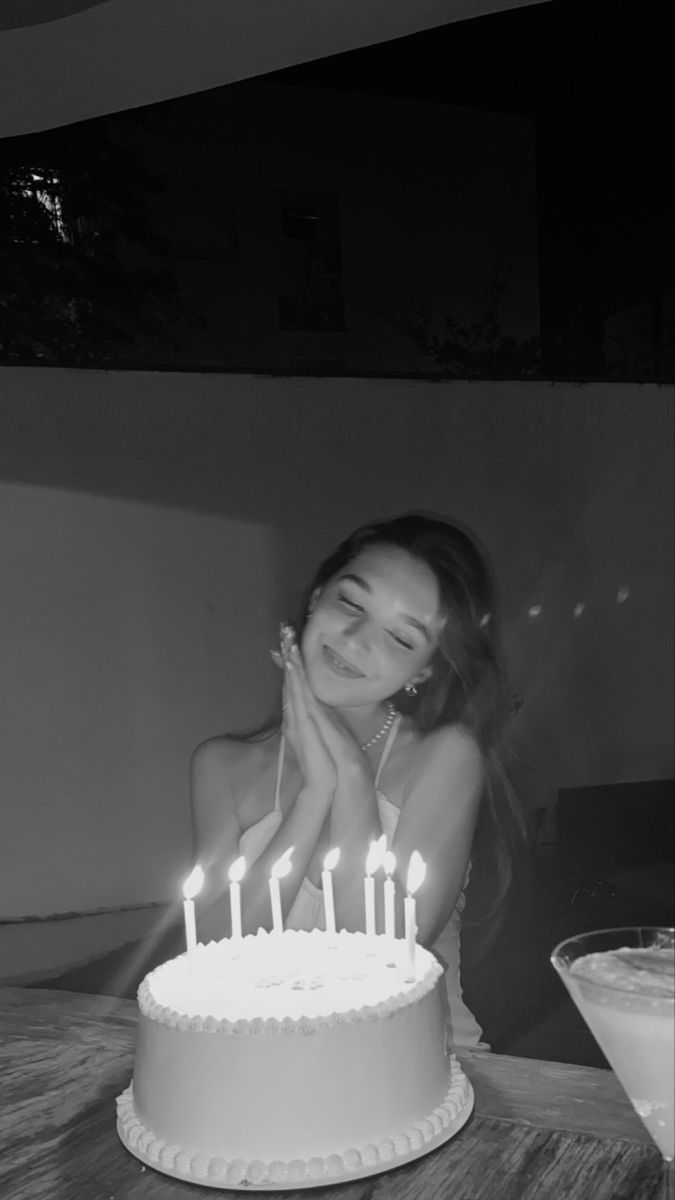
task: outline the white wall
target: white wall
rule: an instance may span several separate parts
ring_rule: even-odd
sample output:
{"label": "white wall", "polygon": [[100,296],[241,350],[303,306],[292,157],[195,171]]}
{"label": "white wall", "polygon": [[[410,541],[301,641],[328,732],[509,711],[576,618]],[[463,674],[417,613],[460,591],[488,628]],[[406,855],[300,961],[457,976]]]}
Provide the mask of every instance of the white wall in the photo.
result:
{"label": "white wall", "polygon": [[266,699],[274,668],[260,651],[260,638],[274,629],[277,559],[272,531],[251,523],[56,490],[0,484],[3,577],[0,592],[0,619],[4,686],[1,742],[3,835],[0,845],[0,915],[7,917],[174,899],[178,879],[189,871],[191,850],[187,782],[190,751],[203,737],[255,719]]}
{"label": "white wall", "polygon": [[428,508],[454,516],[474,527],[493,556],[502,590],[513,687],[525,700],[513,729],[533,786],[544,794],[565,786],[672,777],[672,389],[632,385],[500,384],[0,369],[0,489],[3,558],[0,640],[4,679],[0,750],[4,834],[0,851],[0,916],[169,899],[189,854],[187,767],[192,746],[215,731],[252,720],[264,711],[274,675],[266,653],[279,616],[287,613],[316,560],[358,521],[410,508]]}

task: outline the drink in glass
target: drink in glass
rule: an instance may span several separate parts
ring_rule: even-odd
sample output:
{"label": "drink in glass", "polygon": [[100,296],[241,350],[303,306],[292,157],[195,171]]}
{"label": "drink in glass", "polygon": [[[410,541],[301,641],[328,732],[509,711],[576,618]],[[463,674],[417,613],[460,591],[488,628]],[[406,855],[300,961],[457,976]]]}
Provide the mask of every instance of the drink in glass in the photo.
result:
{"label": "drink in glass", "polygon": [[673,930],[662,928],[631,927],[583,934],[560,943],[553,952],[552,962],[636,1110],[659,1148],[666,1163],[666,1189],[672,1186],[674,1147],[675,1069],[675,939]]}

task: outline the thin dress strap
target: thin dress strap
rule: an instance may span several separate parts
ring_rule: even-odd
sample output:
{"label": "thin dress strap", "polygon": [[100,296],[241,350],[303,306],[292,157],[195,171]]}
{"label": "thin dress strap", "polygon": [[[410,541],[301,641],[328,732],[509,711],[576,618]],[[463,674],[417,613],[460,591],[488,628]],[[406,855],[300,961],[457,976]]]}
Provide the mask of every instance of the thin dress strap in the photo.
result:
{"label": "thin dress strap", "polygon": [[377,789],[381,773],[391,750],[399,727],[402,719],[402,714],[398,713],[393,723],[386,740],[378,766],[374,782],[375,789]]}
{"label": "thin dress strap", "polygon": [[282,732],[278,751],[274,803],[274,812],[280,812],[280,800],[281,784],[284,760],[285,752],[285,738]]}

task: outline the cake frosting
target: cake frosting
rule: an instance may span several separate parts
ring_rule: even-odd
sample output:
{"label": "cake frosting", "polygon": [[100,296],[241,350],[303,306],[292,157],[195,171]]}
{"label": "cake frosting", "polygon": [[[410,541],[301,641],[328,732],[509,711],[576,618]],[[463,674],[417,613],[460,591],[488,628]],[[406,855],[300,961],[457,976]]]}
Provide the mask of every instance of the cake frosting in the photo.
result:
{"label": "cake frosting", "polygon": [[223,1187],[282,1188],[372,1174],[423,1154],[453,1134],[470,1115],[471,1088],[453,1056],[446,1054],[441,967],[431,953],[418,946],[411,972],[404,942],[397,939],[393,956],[383,938],[344,932],[332,935],[317,930],[265,933],[198,946],[191,966],[185,954],[162,965],[145,978],[138,992],[139,1017],[133,1082],[118,1100],[118,1133],[129,1150],[145,1162],[179,1178]]}

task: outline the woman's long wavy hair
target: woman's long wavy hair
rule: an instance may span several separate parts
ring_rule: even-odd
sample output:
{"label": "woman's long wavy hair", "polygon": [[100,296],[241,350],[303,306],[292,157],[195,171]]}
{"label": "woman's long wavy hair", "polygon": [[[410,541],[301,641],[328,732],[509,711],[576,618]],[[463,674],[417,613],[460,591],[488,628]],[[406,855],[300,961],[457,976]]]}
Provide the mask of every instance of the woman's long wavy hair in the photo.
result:
{"label": "woman's long wavy hair", "polygon": [[[390,698],[398,710],[405,714],[423,737],[443,725],[461,725],[473,734],[482,752],[485,766],[485,787],[472,848],[472,862],[483,878],[490,876],[490,904],[480,921],[497,913],[512,881],[514,857],[526,838],[525,820],[502,765],[507,714],[503,682],[504,678],[494,577],[487,554],[467,531],[432,514],[414,512],[360,526],[321,563],[306,590],[294,626],[300,640],[309,616],[311,596],[344,571],[363,550],[376,546],[397,547],[432,571],[439,587],[441,612],[445,619],[437,648],[430,661],[431,673],[412,698],[402,690]],[[268,720],[254,729],[229,736],[239,740],[262,740],[280,730],[280,706]]]}

